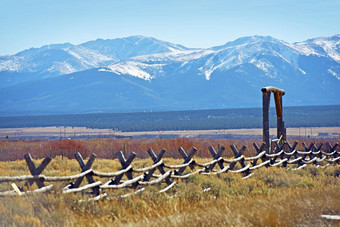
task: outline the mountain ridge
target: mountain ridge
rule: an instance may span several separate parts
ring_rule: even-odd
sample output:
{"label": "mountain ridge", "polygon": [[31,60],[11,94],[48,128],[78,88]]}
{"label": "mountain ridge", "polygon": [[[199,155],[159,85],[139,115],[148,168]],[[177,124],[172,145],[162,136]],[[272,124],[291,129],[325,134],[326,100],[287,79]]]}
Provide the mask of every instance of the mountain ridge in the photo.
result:
{"label": "mountain ridge", "polygon": [[[59,112],[63,110],[70,113],[103,112],[170,110],[207,109],[245,107],[257,107],[261,105],[260,87],[271,85],[287,90],[283,101],[287,105],[326,105],[339,104],[340,72],[340,35],[328,37],[319,37],[296,43],[290,43],[267,36],[259,36],[243,37],[216,47],[206,48],[187,48],[178,44],[173,44],[150,37],[134,36],[120,39],[96,40],[77,45],[67,43],[46,45],[41,48],[19,53],[27,58],[19,59],[29,66],[18,72],[19,65],[3,63],[10,61],[12,57],[0,56],[0,94],[2,98],[0,108],[9,114],[25,111]],[[3,71],[6,66],[13,70]]]}

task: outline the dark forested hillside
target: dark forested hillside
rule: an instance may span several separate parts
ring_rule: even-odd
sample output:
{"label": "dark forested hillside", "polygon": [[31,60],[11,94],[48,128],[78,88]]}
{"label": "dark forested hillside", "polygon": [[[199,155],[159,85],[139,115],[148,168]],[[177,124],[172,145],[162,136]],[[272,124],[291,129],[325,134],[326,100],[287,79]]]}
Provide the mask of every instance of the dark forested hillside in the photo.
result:
{"label": "dark forested hillside", "polygon": [[[262,108],[242,108],[240,109],[227,109],[205,110],[155,112],[131,113],[112,113],[90,114],[58,115],[30,116],[0,117],[0,128],[31,127],[64,126],[69,126],[74,127],[79,126],[93,128],[108,128],[117,129],[123,131],[139,131],[188,130],[211,129],[259,128],[262,127]],[[284,108],[284,119],[286,127],[311,127],[340,126],[340,105],[334,106],[319,106],[297,107],[288,107]],[[275,110],[273,107],[270,111],[271,121],[270,120],[271,127],[276,127]]]}

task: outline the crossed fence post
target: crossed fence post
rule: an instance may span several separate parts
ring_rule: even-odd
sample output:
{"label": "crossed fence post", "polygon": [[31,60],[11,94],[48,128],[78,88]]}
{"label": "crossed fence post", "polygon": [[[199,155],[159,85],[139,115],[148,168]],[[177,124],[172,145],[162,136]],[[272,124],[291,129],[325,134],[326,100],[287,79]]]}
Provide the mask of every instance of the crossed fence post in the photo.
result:
{"label": "crossed fence post", "polygon": [[[80,153],[78,151],[75,155],[75,157],[78,162],[80,166],[82,171],[80,172],[84,172],[90,169],[96,157],[96,155],[92,153],[89,159],[86,164],[85,164],[83,159]],[[84,178],[85,177],[80,177],[74,182],[76,183],[71,184],[71,187],[69,188],[78,188],[83,180]],[[92,174],[88,174],[87,173],[86,178],[89,184],[93,183],[95,182],[93,178]],[[98,195],[100,194],[100,190],[99,186],[95,186],[97,187],[93,187],[92,190],[94,195]]]}
{"label": "crossed fence post", "polygon": [[[164,154],[167,151],[164,149],[162,149],[158,155],[157,157],[151,148],[148,151],[148,153],[154,162],[154,164],[158,163],[162,158]],[[144,181],[148,181],[152,176],[152,175],[156,170],[156,168],[154,168],[148,172],[144,178]],[[157,168],[163,176],[166,172],[163,167],[163,165],[161,165],[157,167]],[[170,176],[165,179],[167,184],[170,185],[172,183]]]}
{"label": "crossed fence post", "polygon": [[[232,150],[234,153],[235,158],[237,158],[241,157],[242,153],[244,152],[247,147],[246,146],[242,146],[242,148],[238,151],[235,145],[232,145],[230,146]],[[239,161],[243,169],[244,167],[245,169],[246,165],[244,162],[244,158],[243,158]],[[250,171],[248,168],[247,170],[245,170],[243,174],[245,175],[243,176],[246,176],[252,173]],[[237,163],[231,163],[229,169],[232,170],[236,164]]]}
{"label": "crossed fence post", "polygon": [[283,167],[287,167],[288,162],[293,155],[295,155],[296,158],[297,151],[296,153],[295,149],[298,143],[297,141],[294,141],[294,144],[292,145],[287,141],[283,143],[282,148],[282,149],[286,149],[290,152],[284,154],[287,158],[287,162],[284,162],[282,166]]}
{"label": "crossed fence post", "polygon": [[[45,157],[45,158],[40,165],[36,168],[35,164],[34,164],[31,156],[29,153],[23,156],[29,168],[29,170],[33,176],[38,175],[40,175],[44,169],[45,169],[52,159],[48,156]],[[35,182],[39,188],[41,188],[45,186],[43,180],[41,179],[31,179],[27,181],[24,186],[27,187],[29,187]],[[21,190],[22,192],[24,188],[22,186]]]}
{"label": "crossed fence post", "polygon": [[[221,146],[218,147],[218,152],[215,151],[214,147],[210,146],[212,147],[209,147],[209,149],[215,161],[216,160],[220,158],[222,154],[225,149],[225,147]],[[221,160],[217,162],[221,170],[224,169],[223,160]],[[215,168],[216,163],[214,163],[210,165],[209,168],[206,169],[206,172],[213,170],[214,166]]]}
{"label": "crossed fence post", "polygon": [[[189,154],[188,156],[187,154],[183,148],[181,147],[180,146],[179,150],[178,150],[184,159],[184,163],[182,164],[185,164],[189,162],[197,151],[197,150],[194,146],[192,149]],[[182,175],[183,171],[185,170],[186,166],[185,167],[181,167],[178,171],[175,171],[175,175]],[[194,169],[194,164],[192,163],[188,166],[192,169]]]}
{"label": "crossed fence post", "polygon": [[[257,153],[258,156],[261,152],[265,151],[265,143],[263,142],[260,147],[258,146],[256,142],[254,142],[253,145]],[[265,156],[265,155],[261,157],[262,162],[264,162],[268,160]],[[258,159],[256,159],[252,162],[252,166],[256,166]],[[270,164],[269,163],[265,165],[268,168]]]}
{"label": "crossed fence post", "polygon": [[[122,151],[121,151],[117,153],[118,159],[120,161],[121,165],[122,166],[120,170],[126,169],[131,163],[136,156],[136,153],[132,152],[130,154],[128,158],[129,159],[125,159],[124,155]],[[119,184],[119,183],[124,175],[125,174],[128,178],[129,180],[133,179],[133,176],[131,168],[130,170],[125,173],[119,175],[115,177],[115,179],[108,184],[111,185],[115,185]],[[137,183],[133,183],[132,187],[136,187],[137,185]]]}
{"label": "crossed fence post", "polygon": [[[285,143],[280,143],[280,139],[279,141],[277,140],[273,141],[274,145],[275,143],[276,152],[278,153],[282,151]],[[271,165],[272,163],[273,165],[279,156],[275,156],[271,161]],[[284,152],[282,152],[280,156],[280,157],[281,161],[284,157]]]}

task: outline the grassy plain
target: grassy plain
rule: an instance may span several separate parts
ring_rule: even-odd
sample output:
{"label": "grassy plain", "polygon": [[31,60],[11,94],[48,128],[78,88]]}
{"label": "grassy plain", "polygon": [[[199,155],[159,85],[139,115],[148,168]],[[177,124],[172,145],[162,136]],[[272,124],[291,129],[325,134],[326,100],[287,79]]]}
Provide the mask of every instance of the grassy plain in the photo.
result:
{"label": "grassy plain", "polygon": [[[144,192],[127,198],[121,198],[117,196],[134,191],[131,189],[106,190],[110,198],[95,202],[80,202],[87,199],[89,195],[79,193],[75,194],[63,194],[59,191],[69,182],[53,183],[55,191],[49,194],[9,197],[0,197],[0,226],[211,226],[215,225],[232,226],[339,226],[340,222],[320,218],[322,214],[340,215],[340,181],[338,176],[340,172],[339,166],[329,166],[325,168],[317,168],[313,165],[296,171],[288,169],[273,167],[254,170],[254,175],[247,179],[242,179],[240,174],[229,172],[214,176],[195,175],[186,180],[177,180],[176,186],[166,193],[158,194],[159,190],[166,187],[165,183],[153,186],[147,186]],[[80,173],[79,163],[74,158],[74,152],[80,152],[83,157],[88,157],[92,152],[98,156],[91,168],[103,172],[113,172],[119,170],[120,165],[115,156],[119,150],[123,150],[126,156],[132,151],[136,152],[138,158],[131,164],[134,168],[149,166],[153,163],[146,152],[148,148],[152,147],[157,155],[161,148],[167,149],[166,157],[163,161],[167,164],[181,164],[184,160],[180,158],[177,149],[180,145],[186,150],[190,150],[195,145],[198,149],[195,161],[202,163],[212,160],[208,147],[213,146],[217,149],[218,144],[225,146],[228,150],[222,156],[231,157],[232,153],[229,147],[233,143],[239,148],[245,144],[248,148],[245,152],[245,156],[253,156],[256,152],[251,148],[254,141],[244,140],[222,140],[178,138],[174,139],[118,139],[46,140],[0,140],[0,176],[16,176],[29,174],[28,168],[23,158],[24,153],[31,153],[37,167],[46,155],[50,155],[54,158],[42,173],[46,176],[64,176]],[[0,183],[0,191],[12,190],[10,183]],[[327,142],[321,139],[313,141],[318,144]],[[94,178],[103,182],[109,179]],[[22,186],[24,182],[16,182],[18,186]],[[334,140],[332,144],[340,141]]]}
{"label": "grassy plain", "polygon": [[[131,189],[120,189],[108,192],[111,200],[105,199],[95,202],[83,202],[79,201],[89,198],[89,195],[75,194],[66,195],[58,192],[67,182],[55,184],[55,192],[48,194],[26,196],[4,197],[0,199],[0,222],[2,226],[211,226],[215,225],[234,226],[339,226],[339,221],[333,221],[320,218],[321,214],[340,214],[340,179],[334,176],[339,172],[339,166],[330,166],[324,169],[317,168],[312,166],[301,170],[295,171],[278,168],[263,168],[255,171],[254,175],[247,179],[242,179],[240,174],[228,173],[212,176],[195,175],[186,180],[178,180],[176,186],[168,192],[158,195],[158,190],[165,187],[164,184],[146,187],[145,191],[140,194],[126,198],[114,197],[131,191]],[[78,163],[73,159],[62,158],[58,155],[44,171],[45,175],[57,176],[74,174],[80,172]],[[25,175],[28,171],[25,163],[22,159],[15,161],[2,162],[0,166],[0,175]],[[119,168],[118,160],[96,159],[93,169],[110,172]],[[141,159],[134,162],[134,166],[139,167],[151,165],[150,160]],[[164,162],[170,164],[176,164],[181,161],[167,158]],[[10,186],[6,183],[1,183],[1,191],[9,190]],[[36,165],[43,160],[35,160]],[[207,160],[198,159],[199,163]]]}

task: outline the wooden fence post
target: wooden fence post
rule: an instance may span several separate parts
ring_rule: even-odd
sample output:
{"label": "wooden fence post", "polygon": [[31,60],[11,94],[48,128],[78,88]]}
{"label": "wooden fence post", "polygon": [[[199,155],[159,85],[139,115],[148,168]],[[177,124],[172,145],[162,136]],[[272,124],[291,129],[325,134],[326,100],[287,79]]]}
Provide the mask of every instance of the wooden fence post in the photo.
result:
{"label": "wooden fence post", "polygon": [[270,145],[269,130],[269,116],[270,98],[271,92],[273,92],[275,101],[277,120],[277,138],[281,138],[282,136],[282,141],[286,141],[286,131],[284,127],[283,117],[282,112],[282,97],[285,93],[285,91],[284,90],[273,87],[265,87],[261,89],[262,93],[263,107],[263,140],[266,144],[266,152],[269,153],[271,144]]}
{"label": "wooden fence post", "polygon": [[[131,163],[136,156],[136,153],[132,152],[129,156],[127,160],[126,160],[122,151],[121,151],[117,153],[117,155],[122,167],[121,166],[121,170],[126,169]],[[122,178],[124,174],[119,174],[121,175],[116,176],[116,178],[108,184],[111,185],[115,185],[119,184],[119,183]],[[133,179],[132,170],[130,170],[125,173],[128,178],[129,179]],[[137,184],[133,184],[133,187],[137,186],[135,185]]]}
{"label": "wooden fence post", "polygon": [[[254,142],[253,145],[256,150],[257,154],[257,155],[261,153],[261,152],[265,150],[265,145],[267,145],[263,142],[260,147],[257,145],[258,144]],[[267,158],[265,156],[265,155],[261,157],[262,162],[263,162],[267,161]],[[256,166],[257,162],[258,159],[257,159],[252,162],[252,166]],[[268,169],[269,166],[269,163],[265,165]]]}
{"label": "wooden fence post", "polygon": [[[303,148],[304,146],[305,152],[313,151],[312,150],[313,146],[315,146],[314,143],[311,143],[309,147],[306,146],[305,142],[302,142]],[[308,155],[304,155],[303,159],[307,158],[305,157],[308,156],[309,156],[310,159],[314,158],[314,156],[312,152]]]}
{"label": "wooden fence post", "polygon": [[[48,156],[45,157],[45,158],[40,165],[36,168],[33,162],[31,155],[29,153],[24,156],[24,157],[27,164],[32,175],[40,175],[41,173],[46,167],[50,162],[52,159]],[[31,186],[35,181],[39,188],[41,188],[45,186],[42,180],[40,179],[36,179],[32,180],[28,180],[25,184],[26,188],[27,187]],[[21,189],[23,189],[22,187]]]}
{"label": "wooden fence post", "polygon": [[[218,152],[216,152],[214,148],[212,146],[210,147],[209,148],[209,149],[214,159],[215,160],[219,159],[221,157],[222,153],[225,149],[223,146],[219,146],[218,148]],[[223,162],[222,160],[217,162],[221,170],[224,168]],[[209,168],[206,169],[206,171],[210,171],[215,167],[216,163],[214,163],[210,165]]]}
{"label": "wooden fence post", "polygon": [[[184,159],[185,159],[183,164],[185,164],[189,162],[192,158],[196,152],[198,150],[194,147],[193,147],[188,156],[185,151],[181,146],[178,150],[181,154]],[[182,175],[182,174],[186,167],[182,167],[177,171],[175,171],[175,175]],[[194,165],[190,165],[188,166],[192,169],[194,169]]]}
{"label": "wooden fence post", "polygon": [[[148,153],[154,162],[154,164],[158,163],[162,158],[166,150],[164,149],[161,150],[158,156],[157,157],[151,148],[148,151]],[[149,171],[144,178],[144,181],[149,181],[149,180],[154,172],[155,172],[156,168],[154,168]],[[166,173],[166,172],[161,164],[160,166],[157,167],[159,171],[160,171],[162,175]],[[170,181],[170,176],[165,179],[168,185],[172,183],[171,179]]]}
{"label": "wooden fence post", "polygon": [[[87,163],[85,164],[83,159],[80,153],[78,151],[75,155],[75,157],[78,162],[80,166],[82,171],[80,172],[84,172],[90,169],[96,157],[96,155],[92,153]],[[83,180],[84,177],[79,177],[74,184],[72,184],[71,188],[78,188]],[[95,182],[91,174],[87,174],[86,177],[87,180],[89,184],[90,184]],[[100,194],[99,186],[95,186],[97,187],[92,188],[93,192],[93,194],[98,195]]]}
{"label": "wooden fence post", "polygon": [[[234,153],[235,158],[237,158],[241,156],[244,151],[247,147],[246,146],[242,146],[242,148],[238,151],[235,145],[233,144],[230,146]],[[244,164],[244,159],[242,159],[239,161],[242,167],[242,168],[246,167],[245,162]],[[244,176],[246,176],[250,174],[250,170],[248,169],[244,172]],[[229,169],[232,170],[236,164],[237,163],[231,163]]]}
{"label": "wooden fence post", "polygon": [[266,91],[264,92],[263,93],[262,99],[263,103],[263,141],[265,144],[266,152],[269,153],[270,151],[270,146],[269,127],[269,117],[270,99],[271,93],[270,91]]}
{"label": "wooden fence post", "polygon": [[[274,140],[275,148],[277,149],[275,149],[277,153],[281,152],[284,146],[284,143],[280,143],[282,142],[276,140],[275,142]],[[274,164],[276,160],[278,157],[279,156],[275,156],[271,161],[271,162],[269,163]],[[284,153],[283,151],[281,155],[280,154],[280,159],[283,159],[285,154]]]}

